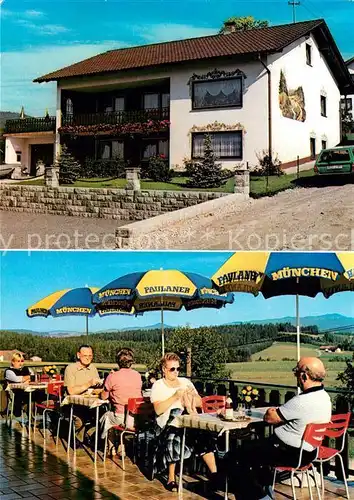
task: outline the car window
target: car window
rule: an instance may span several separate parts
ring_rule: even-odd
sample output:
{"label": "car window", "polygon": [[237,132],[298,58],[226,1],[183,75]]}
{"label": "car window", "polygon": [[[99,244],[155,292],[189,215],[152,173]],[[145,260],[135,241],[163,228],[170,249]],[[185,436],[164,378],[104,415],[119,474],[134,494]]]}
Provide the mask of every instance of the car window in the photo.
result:
{"label": "car window", "polygon": [[347,149],[343,149],[341,150],[330,150],[322,152],[320,159],[321,162],[327,162],[346,161],[350,161],[350,157],[349,150]]}

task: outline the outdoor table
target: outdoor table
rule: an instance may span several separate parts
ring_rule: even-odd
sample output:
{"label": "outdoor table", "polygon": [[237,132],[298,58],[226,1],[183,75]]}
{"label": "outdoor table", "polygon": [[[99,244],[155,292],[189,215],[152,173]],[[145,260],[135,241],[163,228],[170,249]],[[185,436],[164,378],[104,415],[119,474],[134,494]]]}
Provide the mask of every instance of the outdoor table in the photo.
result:
{"label": "outdoor table", "polygon": [[29,420],[28,425],[28,431],[30,435],[31,430],[32,408],[32,393],[36,390],[46,390],[48,386],[48,382],[31,382],[27,383],[8,383],[6,390],[22,390],[29,393],[29,397],[28,420]]}
{"label": "outdoor table", "polygon": [[89,394],[83,394],[79,395],[70,395],[66,396],[62,402],[62,406],[68,404],[71,406],[70,411],[69,431],[68,438],[68,453],[70,449],[71,435],[72,429],[73,411],[74,405],[84,406],[90,409],[96,408],[96,424],[95,441],[94,462],[96,466],[97,460],[98,438],[99,412],[99,409],[102,405],[110,403],[108,402],[110,401],[101,399],[97,396]]}
{"label": "outdoor table", "polygon": [[[246,415],[247,419],[243,420],[227,421],[222,419],[215,414],[208,413],[185,415],[180,415],[173,420],[170,425],[180,428],[183,428],[183,433],[181,449],[180,470],[178,489],[179,498],[183,496],[183,481],[182,483],[183,471],[184,453],[186,432],[187,428],[197,429],[212,432],[218,433],[218,437],[225,433],[225,451],[229,452],[229,437],[230,431],[234,431],[246,428],[250,425],[257,423],[263,422],[264,415],[268,408],[258,408],[252,410],[250,415]],[[228,496],[228,480],[226,476],[225,487],[225,494],[224,498],[227,500]],[[234,412],[234,418],[237,418],[237,412]]]}

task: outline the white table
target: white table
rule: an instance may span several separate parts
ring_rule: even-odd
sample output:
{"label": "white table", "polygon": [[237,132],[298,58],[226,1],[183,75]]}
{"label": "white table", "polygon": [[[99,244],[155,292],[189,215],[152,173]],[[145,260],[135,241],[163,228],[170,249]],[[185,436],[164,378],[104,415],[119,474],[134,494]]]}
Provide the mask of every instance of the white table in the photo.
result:
{"label": "white table", "polygon": [[22,390],[25,392],[29,393],[29,397],[28,420],[29,418],[28,427],[28,431],[30,436],[31,429],[32,409],[32,392],[38,390],[42,390],[46,391],[48,387],[48,382],[29,382],[25,383],[8,383],[6,390]]}
{"label": "white table", "polygon": [[[183,428],[183,433],[181,449],[180,470],[178,489],[179,498],[183,498],[183,471],[184,453],[186,432],[187,428],[197,429],[212,432],[218,433],[218,437],[225,433],[225,451],[229,452],[229,437],[230,431],[233,431],[246,428],[250,425],[257,423],[263,422],[264,415],[268,408],[258,408],[252,410],[251,415],[246,415],[247,419],[248,420],[228,421],[223,420],[215,414],[206,413],[202,414],[182,415],[175,418],[171,423],[171,425],[179,428]],[[225,487],[225,499],[227,500],[228,496],[228,480],[226,476]],[[237,417],[237,412],[234,412],[234,417]]]}
{"label": "white table", "polygon": [[[84,406],[90,409],[96,408],[96,422],[95,441],[94,462],[96,466],[97,460],[98,438],[99,416],[99,409],[102,405],[110,403],[108,400],[101,400],[98,396],[94,396],[90,394],[83,394],[81,395],[70,395],[66,396],[62,402],[62,406],[68,404],[70,405],[70,419],[69,423],[68,446],[68,454],[70,449],[72,427],[73,415],[73,411],[74,405]],[[74,443],[75,446],[75,440]]]}

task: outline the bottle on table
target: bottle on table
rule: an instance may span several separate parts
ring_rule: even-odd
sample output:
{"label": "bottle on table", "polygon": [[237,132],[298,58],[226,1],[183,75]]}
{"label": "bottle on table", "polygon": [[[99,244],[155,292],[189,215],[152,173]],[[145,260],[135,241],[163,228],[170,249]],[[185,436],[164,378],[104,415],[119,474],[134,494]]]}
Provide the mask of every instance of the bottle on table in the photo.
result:
{"label": "bottle on table", "polygon": [[233,420],[234,415],[233,414],[233,403],[230,394],[228,393],[225,404],[225,419],[228,420]]}

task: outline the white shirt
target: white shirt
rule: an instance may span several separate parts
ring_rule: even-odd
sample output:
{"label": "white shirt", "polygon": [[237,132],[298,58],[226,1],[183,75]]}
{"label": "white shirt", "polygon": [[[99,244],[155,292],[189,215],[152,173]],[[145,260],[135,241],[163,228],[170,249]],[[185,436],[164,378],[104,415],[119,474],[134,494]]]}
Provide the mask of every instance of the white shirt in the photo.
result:
{"label": "white shirt", "polygon": [[[176,391],[180,389],[193,388],[197,392],[192,382],[188,379],[184,377],[177,377],[180,384],[179,387],[169,387],[165,382],[163,378],[156,381],[152,386],[150,399],[152,403],[157,402],[162,402],[168,399],[174,395]],[[183,409],[183,407],[180,400],[175,400],[171,405],[165,412],[156,417],[156,421],[160,428],[165,427],[168,420],[169,416],[171,410],[177,408]]]}
{"label": "white shirt", "polygon": [[[324,390],[323,386],[319,386],[310,389],[300,394],[295,396],[286,403],[278,408],[278,415],[286,422],[275,429],[275,433],[278,438],[286,444],[297,448],[301,448],[302,438],[307,424],[312,423],[325,423],[330,422],[331,418],[332,405],[328,393]],[[304,450],[312,452],[314,448],[305,442]]]}

